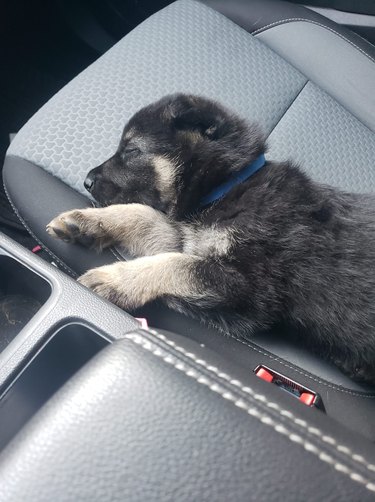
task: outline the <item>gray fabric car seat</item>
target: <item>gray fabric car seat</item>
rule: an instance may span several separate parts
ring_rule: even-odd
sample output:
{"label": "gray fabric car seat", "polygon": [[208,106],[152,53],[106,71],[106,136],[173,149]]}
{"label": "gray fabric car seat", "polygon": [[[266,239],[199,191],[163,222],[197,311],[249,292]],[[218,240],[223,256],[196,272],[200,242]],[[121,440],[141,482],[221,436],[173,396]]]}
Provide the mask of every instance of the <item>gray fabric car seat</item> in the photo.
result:
{"label": "gray fabric car seat", "polygon": [[[206,5],[194,0],[179,0],[148,19],[123,39],[52,98],[19,132],[8,150],[4,173],[6,189],[18,212],[39,240],[73,271],[80,273],[98,260],[97,256],[50,239],[44,230],[45,224],[62,209],[73,207],[77,200],[69,188],[89,199],[83,183],[86,172],[113,154],[125,123],[137,109],[167,93],[178,91],[190,92],[216,98],[249,120],[259,122],[269,137],[268,159],[294,159],[316,179],[351,191],[371,191],[375,189],[375,172],[372,167],[375,156],[375,49],[354,34],[346,33],[323,18],[305,9],[282,2],[258,1],[221,2],[209,0]],[[264,21],[264,27],[250,23],[260,18]],[[229,14],[244,27],[228,19]],[[214,9],[226,9],[223,15]],[[104,261],[114,258],[108,254]],[[34,176],[39,177],[35,187]]]}
{"label": "gray fabric car seat", "polygon": [[[269,139],[268,159],[295,159],[314,179],[352,191],[375,191],[375,48],[363,39],[305,8],[277,0],[204,0],[178,0],[145,21],[53,97],[19,132],[7,152],[4,169],[5,186],[15,210],[25,225],[61,268],[73,276],[95,266],[121,259],[118,249],[110,249],[100,255],[77,245],[73,246],[50,238],[45,231],[46,224],[61,211],[92,204],[82,184],[87,172],[113,154],[125,123],[136,110],[170,92],[192,92],[217,99],[247,119],[261,124]],[[345,402],[330,398],[334,410],[345,421],[355,423],[358,428],[366,428],[366,419],[375,395],[302,352],[281,345],[278,339],[267,338],[258,342],[264,347],[251,346],[253,355],[268,357],[295,376],[323,386],[329,392],[334,391],[363,401],[368,407],[366,412],[357,402],[348,414]],[[143,310],[153,325],[204,340],[215,333],[158,305],[152,305]],[[225,353],[233,350],[227,340],[218,341],[213,344]],[[366,430],[370,437],[375,431]]]}
{"label": "gray fabric car seat", "polygon": [[4,170],[5,185],[13,204],[26,225],[59,264],[72,274],[81,272],[94,265],[116,259],[110,251],[101,257],[84,249],[52,240],[45,232],[45,224],[61,210],[90,203],[83,184],[86,172],[108,158],[115,150],[124,124],[137,109],[167,93],[181,91],[196,93],[217,99],[250,120],[259,122],[269,137],[268,159],[292,158],[316,179],[352,191],[370,191],[375,189],[375,173],[372,168],[375,155],[375,48],[359,37],[340,28],[324,18],[306,9],[285,2],[262,0],[224,2],[219,0],[206,0],[206,4],[193,0],[179,0],[148,19],[123,39],[52,98],[20,131],[8,150]]}

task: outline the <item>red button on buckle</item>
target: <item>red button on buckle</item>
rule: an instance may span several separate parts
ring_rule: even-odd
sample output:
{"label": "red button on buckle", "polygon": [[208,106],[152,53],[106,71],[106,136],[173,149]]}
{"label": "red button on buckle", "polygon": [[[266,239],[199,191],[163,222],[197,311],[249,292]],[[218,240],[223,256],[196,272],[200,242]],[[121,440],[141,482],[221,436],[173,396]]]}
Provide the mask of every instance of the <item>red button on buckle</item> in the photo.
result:
{"label": "red button on buckle", "polygon": [[300,396],[299,399],[300,401],[309,406],[310,406],[314,403],[315,397],[315,395],[307,392],[303,392]]}
{"label": "red button on buckle", "polygon": [[259,365],[253,370],[255,375],[263,380],[272,384],[297,399],[302,403],[310,407],[318,408],[324,411],[324,406],[319,394],[278,372],[264,365]]}
{"label": "red button on buckle", "polygon": [[260,367],[256,372],[255,374],[260,378],[268,382],[272,382],[274,377],[273,376],[271,373],[264,368],[262,367]]}

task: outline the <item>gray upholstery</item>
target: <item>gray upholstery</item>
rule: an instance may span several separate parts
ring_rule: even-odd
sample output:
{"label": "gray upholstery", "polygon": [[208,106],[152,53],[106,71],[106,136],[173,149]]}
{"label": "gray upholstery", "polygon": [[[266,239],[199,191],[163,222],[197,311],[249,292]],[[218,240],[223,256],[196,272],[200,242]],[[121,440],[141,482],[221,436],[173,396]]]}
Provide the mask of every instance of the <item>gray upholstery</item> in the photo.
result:
{"label": "gray upholstery", "polygon": [[[343,377],[280,341],[254,339],[254,343],[223,336],[155,303],[142,310],[152,325],[180,332],[166,340],[155,334],[139,333],[104,351],[44,408],[7,449],[0,460],[0,483],[3,500],[158,500],[342,500],[373,500],[375,487],[374,419],[374,391],[348,384]],[[242,28],[214,10],[194,0],[179,0],[142,24],[47,103],[19,133],[9,149],[3,176],[10,196],[26,224],[50,251],[55,261],[78,272],[113,258],[110,250],[98,257],[94,251],[49,239],[43,227],[59,211],[88,204],[82,184],[86,172],[114,153],[124,123],[135,110],[168,92],[187,91],[216,98],[250,120],[259,121],[269,136],[269,159],[293,158],[316,179],[356,191],[375,191],[374,160],[375,147],[374,132],[373,62],[361,44],[356,48],[352,38],[317,25],[282,16],[283,2],[276,13],[274,1],[237,0],[232,2],[249,14]],[[259,364],[265,364],[318,392],[326,404],[326,413],[311,409],[278,388],[256,379],[252,370]],[[271,22],[257,10],[260,4],[273,13]],[[111,324],[113,319],[102,308],[103,322]],[[71,297],[49,317],[71,305]],[[44,324],[46,334],[52,326]],[[255,36],[248,33],[255,26]]]}
{"label": "gray upholstery", "polygon": [[114,501],[181,501],[298,502],[373,501],[375,488],[375,450],[359,436],[349,432],[321,413],[312,410],[252,375],[251,385],[241,382],[235,372],[227,373],[225,361],[214,358],[211,352],[195,344],[188,352],[185,347],[155,333],[136,332],[126,335],[126,339],[105,349],[93,360],[52,399],[19,435],[0,458],[0,481],[2,502],[35,501],[39,502]]}
{"label": "gray upholstery", "polygon": [[[146,21],[68,85],[38,112],[20,132],[10,147],[4,168],[4,180],[13,203],[28,229],[50,253],[53,260],[73,275],[119,258],[111,249],[100,255],[93,251],[50,238],[45,231],[45,225],[61,211],[89,204],[82,182],[87,171],[111,155],[115,149],[125,120],[138,108],[168,92],[181,91],[195,92],[216,98],[249,119],[260,122],[269,136],[269,158],[282,160],[288,158],[294,159],[317,180],[355,191],[375,191],[374,163],[375,145],[374,133],[364,124],[366,117],[374,117],[373,95],[369,90],[374,81],[371,49],[366,56],[366,42],[361,43],[341,29],[334,35],[332,24],[325,26],[323,18],[313,15],[314,24],[298,20],[312,15],[299,6],[295,16],[293,4],[271,0],[236,0],[225,4],[225,12],[238,12],[232,19],[245,20],[240,27],[213,9],[193,0],[179,0]],[[191,321],[158,306],[149,318],[153,325],[190,335],[196,328]],[[363,100],[362,106],[353,106],[354,115],[348,111],[346,100]],[[320,45],[317,29],[327,46],[326,54]],[[282,57],[276,54],[288,41],[290,52],[283,49]],[[298,43],[290,44],[294,33],[300,33]],[[287,35],[284,40],[278,36],[279,28]],[[223,4],[220,0],[209,0],[210,5]],[[306,76],[294,68],[297,63]],[[317,55],[312,41],[320,48]],[[301,64],[311,59],[314,65]],[[332,67],[340,78],[334,79]],[[330,85],[325,88],[325,75]]]}
{"label": "gray upholstery", "polygon": [[253,32],[256,36],[297,68],[312,81],[326,91],[373,131],[375,133],[375,60],[373,55],[364,52],[362,48],[332,29],[312,21],[297,20],[282,24],[275,23],[259,32]]}
{"label": "gray upholstery", "polygon": [[366,192],[375,190],[375,134],[359,121],[332,98],[309,81],[305,87],[272,132],[269,138],[270,149],[268,157],[277,160],[283,160],[292,159],[300,164],[303,169],[319,181],[339,187],[349,191]]}
{"label": "gray upholstery", "polygon": [[[368,91],[375,80],[375,63],[363,51],[323,26],[297,21],[261,30],[258,37],[284,57],[279,56],[254,37],[219,13],[194,0],[179,0],[143,23],[51,99],[21,130],[8,150],[8,156],[17,156],[36,164],[87,196],[82,184],[86,172],[112,155],[116,148],[124,123],[137,109],[169,92],[183,91],[196,93],[216,98],[248,119],[259,122],[270,137],[269,158],[282,160],[290,158],[296,161],[317,180],[355,191],[375,191],[375,176],[372,169],[375,153],[375,135],[363,123],[371,126],[375,116],[373,101],[375,94]],[[324,86],[330,94],[340,99],[340,104],[306,79]],[[287,60],[307,74],[302,76]],[[319,47],[316,52],[310,50],[313,42]],[[330,50],[323,52],[322,44]],[[355,112],[356,117],[345,109]]]}
{"label": "gray upholstery", "polygon": [[88,171],[112,155],[117,146],[124,124],[137,109],[171,92],[183,91],[201,94],[218,99],[247,118],[261,123],[265,130],[269,133],[306,82],[306,78],[268,48],[223,16],[211,9],[193,0],[180,0],[147,20],[70,83],[44,106],[18,134],[9,149],[8,155],[16,155],[39,165],[77,190],[88,195],[83,186],[83,179]]}
{"label": "gray upholstery", "polygon": [[[373,103],[374,95],[369,90],[374,81],[371,50],[366,53],[366,43],[360,44],[342,29],[337,34],[314,14],[314,24],[298,20],[305,10],[298,6],[296,17],[288,13],[294,12],[294,5],[281,2],[276,5],[274,0],[236,0],[225,4],[226,11],[241,13],[246,11],[246,22],[240,27],[213,9],[193,0],[179,0],[146,21],[68,85],[40,110],[19,133],[9,149],[4,169],[4,180],[11,198],[26,226],[50,253],[54,261],[73,274],[119,258],[109,251],[101,255],[79,246],[74,246],[49,238],[44,229],[46,224],[61,211],[89,204],[88,199],[76,193],[74,189],[87,196],[81,183],[87,171],[111,155],[115,149],[125,120],[138,108],[168,92],[187,91],[215,97],[247,118],[260,122],[269,136],[269,158],[282,160],[288,158],[298,161],[315,179],[355,191],[375,191],[374,160],[375,146],[374,133],[363,123],[375,115]],[[154,325],[189,334],[192,330],[190,321],[171,313],[159,307],[151,320]],[[326,43],[326,53],[319,40],[319,32]],[[353,114],[348,111],[347,101],[352,99]],[[285,40],[278,36],[279,28],[285,31]],[[256,38],[248,32],[255,26]],[[221,4],[218,0],[210,0],[210,5]],[[293,67],[298,64],[306,76]],[[282,44],[289,43],[289,53]],[[311,57],[312,65],[304,64]],[[294,33],[300,33],[297,42]]]}
{"label": "gray upholstery", "polygon": [[[300,4],[284,0],[199,0],[207,5],[220,12],[250,33],[255,34],[265,31],[282,24],[293,23],[302,21],[307,22],[312,22],[335,32],[337,36],[342,37],[360,49],[365,53],[375,59],[375,47],[367,40],[356,33],[335,22],[324,15],[318,13],[319,9],[312,8],[309,4],[315,2],[305,2],[308,6],[307,8]],[[301,49],[299,43],[292,48],[295,50]],[[305,35],[298,42],[302,42],[306,40]],[[331,0],[331,4],[336,3],[335,0]],[[347,25],[351,23],[343,23]]]}

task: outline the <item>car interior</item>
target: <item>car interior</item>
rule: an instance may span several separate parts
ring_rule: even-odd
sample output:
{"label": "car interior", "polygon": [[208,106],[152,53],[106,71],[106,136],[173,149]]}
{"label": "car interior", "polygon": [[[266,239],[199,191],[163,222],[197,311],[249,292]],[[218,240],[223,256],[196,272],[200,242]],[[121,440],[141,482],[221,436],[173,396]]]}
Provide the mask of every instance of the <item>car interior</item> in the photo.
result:
{"label": "car interior", "polygon": [[316,0],[296,1],[268,0],[120,0],[17,0],[3,3],[0,30],[2,59],[0,144],[3,183],[0,190],[0,498],[1,502],[38,501],[191,500],[253,501],[371,501],[375,500],[375,388],[352,380],[284,332],[274,330],[240,338],[229,331],[225,335],[156,301],[129,314],[77,283],[77,277],[89,269],[129,258],[122,249],[113,247],[99,252],[51,238],[44,228],[60,212],[96,205],[82,184],[88,172],[114,154],[125,122],[139,109],[169,93],[184,92],[214,98],[250,121],[259,123],[269,139],[266,160],[294,160],[314,179],[352,192],[375,192],[375,3],[370,0]]}

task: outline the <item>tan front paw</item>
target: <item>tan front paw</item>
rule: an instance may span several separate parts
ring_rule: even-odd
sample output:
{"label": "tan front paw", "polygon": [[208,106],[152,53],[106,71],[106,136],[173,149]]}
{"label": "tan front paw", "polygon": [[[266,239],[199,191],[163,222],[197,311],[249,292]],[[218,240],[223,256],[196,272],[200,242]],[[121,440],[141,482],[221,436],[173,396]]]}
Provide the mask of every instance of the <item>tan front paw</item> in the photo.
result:
{"label": "tan front paw", "polygon": [[103,248],[106,244],[110,245],[107,241],[104,229],[99,217],[98,209],[90,209],[66,211],[55,218],[47,225],[46,230],[51,236],[62,240],[66,242],[73,243],[77,242],[85,246]]}
{"label": "tan front paw", "polygon": [[79,226],[77,222],[76,214],[79,211],[70,211],[61,214],[55,218],[47,225],[46,230],[51,236],[68,242],[74,242],[79,233]]}
{"label": "tan front paw", "polygon": [[78,280],[81,284],[89,288],[102,297],[124,309],[131,309],[136,307],[135,302],[128,290],[124,281],[122,281],[122,273],[123,263],[117,263],[115,264],[96,268],[90,270],[81,276]]}

